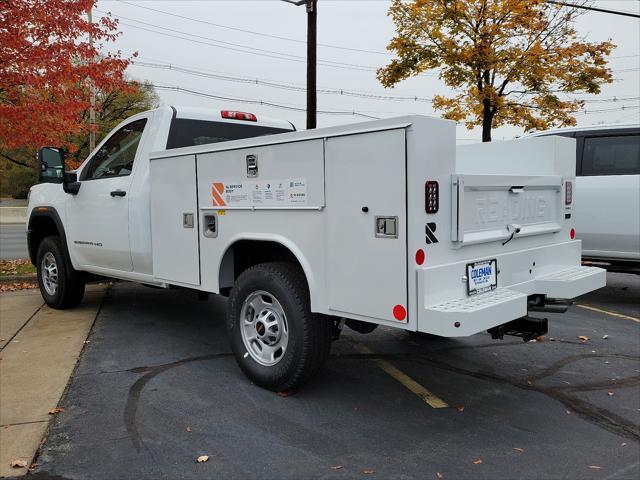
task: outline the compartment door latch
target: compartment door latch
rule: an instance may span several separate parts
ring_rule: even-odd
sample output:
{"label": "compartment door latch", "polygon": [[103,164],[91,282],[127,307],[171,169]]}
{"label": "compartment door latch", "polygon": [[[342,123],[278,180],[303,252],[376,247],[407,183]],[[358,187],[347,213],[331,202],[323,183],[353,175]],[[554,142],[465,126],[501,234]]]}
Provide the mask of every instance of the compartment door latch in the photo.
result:
{"label": "compartment door latch", "polygon": [[246,158],[247,177],[250,178],[254,178],[258,177],[258,163],[257,156],[255,155],[247,155]]}

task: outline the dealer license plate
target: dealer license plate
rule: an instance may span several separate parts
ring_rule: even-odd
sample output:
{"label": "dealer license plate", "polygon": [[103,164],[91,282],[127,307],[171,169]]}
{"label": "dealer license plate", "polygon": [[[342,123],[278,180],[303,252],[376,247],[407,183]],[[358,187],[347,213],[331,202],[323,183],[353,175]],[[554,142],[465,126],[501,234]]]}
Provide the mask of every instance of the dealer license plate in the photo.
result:
{"label": "dealer license plate", "polygon": [[470,296],[479,294],[496,289],[497,287],[497,259],[492,259],[483,261],[467,264],[466,268],[467,272],[467,291]]}

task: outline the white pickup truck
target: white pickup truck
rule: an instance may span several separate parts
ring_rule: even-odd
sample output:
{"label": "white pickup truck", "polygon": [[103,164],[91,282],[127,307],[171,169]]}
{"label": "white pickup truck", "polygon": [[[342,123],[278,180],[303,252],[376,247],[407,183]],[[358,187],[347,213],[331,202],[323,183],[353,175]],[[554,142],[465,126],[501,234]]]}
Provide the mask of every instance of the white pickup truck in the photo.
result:
{"label": "white pickup truck", "polygon": [[577,238],[582,241],[584,263],[597,264],[610,271],[640,274],[640,123],[573,127],[533,133],[528,137],[558,135],[576,139],[576,145],[576,221]]}
{"label": "white pickup truck", "polygon": [[166,107],[136,115],[114,129],[76,172],[65,172],[62,151],[49,147],[40,150],[41,183],[31,188],[28,215],[28,244],[44,300],[55,309],[73,307],[82,300],[85,282],[98,275],[167,288],[183,288],[229,296],[227,323],[231,347],[242,370],[254,383],[276,391],[295,388],[311,378],[321,367],[344,323],[363,334],[380,325],[450,337],[467,336],[487,330],[497,339],[508,333],[529,339],[547,332],[547,320],[528,316],[528,310],[566,310],[567,300],[605,285],[605,270],[580,266],[580,242],[575,239],[572,188],[575,177],[575,140],[551,137],[455,148],[455,123],[416,115],[297,133],[288,122],[258,118],[250,113],[201,111]]}

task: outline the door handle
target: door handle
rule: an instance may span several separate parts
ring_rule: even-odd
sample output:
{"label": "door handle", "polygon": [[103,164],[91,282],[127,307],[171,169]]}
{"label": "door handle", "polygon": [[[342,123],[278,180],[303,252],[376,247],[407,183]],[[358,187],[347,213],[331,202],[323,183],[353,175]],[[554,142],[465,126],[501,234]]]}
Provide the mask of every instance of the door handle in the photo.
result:
{"label": "door handle", "polygon": [[126,191],[124,191],[119,189],[117,190],[111,191],[110,194],[113,197],[122,197],[126,196]]}

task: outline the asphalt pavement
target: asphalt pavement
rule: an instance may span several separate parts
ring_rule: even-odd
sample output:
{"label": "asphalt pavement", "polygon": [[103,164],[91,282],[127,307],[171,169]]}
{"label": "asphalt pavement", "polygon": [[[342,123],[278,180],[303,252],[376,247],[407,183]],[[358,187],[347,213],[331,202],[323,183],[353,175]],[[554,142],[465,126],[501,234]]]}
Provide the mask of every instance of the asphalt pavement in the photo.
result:
{"label": "asphalt pavement", "polygon": [[26,234],[26,228],[25,224],[0,224],[0,260],[7,260],[28,258]]}
{"label": "asphalt pavement", "polygon": [[[486,479],[623,479],[640,477],[640,277],[612,273],[608,288],[584,297],[564,315],[548,314],[550,330],[544,341],[524,343],[515,337],[496,342],[484,333],[460,340],[415,335],[383,327],[366,336],[346,330],[333,347],[327,366],[313,383],[286,398],[261,389],[245,379],[230,353],[224,327],[225,299],[216,296],[201,302],[192,291],[160,290],[124,283],[115,284],[107,295],[61,405],[66,410],[55,417],[40,453],[33,478],[88,479],[311,478]],[[416,394],[425,390],[442,401],[444,409]],[[201,454],[209,457],[208,462],[196,463]]]}

